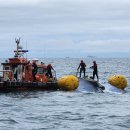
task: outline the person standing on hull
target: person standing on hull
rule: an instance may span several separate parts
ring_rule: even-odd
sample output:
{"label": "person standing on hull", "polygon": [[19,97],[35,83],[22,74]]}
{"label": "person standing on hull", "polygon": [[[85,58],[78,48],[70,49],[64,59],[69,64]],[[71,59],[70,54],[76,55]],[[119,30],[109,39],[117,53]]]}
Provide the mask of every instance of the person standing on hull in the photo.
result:
{"label": "person standing on hull", "polygon": [[82,59],[77,70],[78,71],[80,67],[80,78],[81,76],[82,71],[84,73],[84,77],[85,77],[86,67],[86,65]]}
{"label": "person standing on hull", "polygon": [[99,80],[98,73],[98,69],[96,61],[93,61],[93,66],[91,67],[93,70],[93,81],[95,77],[95,74],[97,78],[97,82]]}

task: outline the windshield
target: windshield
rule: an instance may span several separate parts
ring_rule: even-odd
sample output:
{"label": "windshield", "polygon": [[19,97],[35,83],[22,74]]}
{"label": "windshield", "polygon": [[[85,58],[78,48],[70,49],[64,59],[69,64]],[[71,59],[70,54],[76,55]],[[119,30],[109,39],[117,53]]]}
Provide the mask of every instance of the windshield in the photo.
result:
{"label": "windshield", "polygon": [[43,68],[42,67],[38,67],[37,70],[38,75],[39,74],[43,74]]}

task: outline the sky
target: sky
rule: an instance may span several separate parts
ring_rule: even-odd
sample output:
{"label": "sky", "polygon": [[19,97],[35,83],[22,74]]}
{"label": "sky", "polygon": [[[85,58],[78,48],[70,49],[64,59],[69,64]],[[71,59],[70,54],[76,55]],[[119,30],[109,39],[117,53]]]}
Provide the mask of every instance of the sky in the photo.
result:
{"label": "sky", "polygon": [[0,57],[3,58],[14,56],[13,51],[16,46],[15,42],[15,38],[21,38],[21,43],[24,48],[29,50],[28,57],[37,57],[41,58],[46,57],[85,57],[89,56],[104,57],[130,57],[130,0],[0,0]]}

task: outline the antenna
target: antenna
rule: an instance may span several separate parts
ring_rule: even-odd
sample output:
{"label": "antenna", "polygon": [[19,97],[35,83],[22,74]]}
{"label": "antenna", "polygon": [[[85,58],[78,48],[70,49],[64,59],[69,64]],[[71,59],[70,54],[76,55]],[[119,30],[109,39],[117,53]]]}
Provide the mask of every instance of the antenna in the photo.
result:
{"label": "antenna", "polygon": [[[27,49],[27,40],[26,42],[26,51]],[[26,54],[26,60],[27,58],[27,52]]]}
{"label": "antenna", "polygon": [[16,57],[18,57],[19,53],[18,55],[18,50],[20,42],[20,38],[18,38],[16,39],[15,37],[15,41],[17,45],[15,56]]}
{"label": "antenna", "polygon": [[15,38],[15,41],[17,45],[16,51],[15,49],[14,53],[15,51],[15,56],[13,57],[19,57],[23,56],[24,53],[28,52],[28,50],[23,50],[22,46],[18,45],[20,44],[20,38]]}
{"label": "antenna", "polygon": [[44,54],[44,61],[46,57],[46,43],[44,46],[44,52],[43,50]]}

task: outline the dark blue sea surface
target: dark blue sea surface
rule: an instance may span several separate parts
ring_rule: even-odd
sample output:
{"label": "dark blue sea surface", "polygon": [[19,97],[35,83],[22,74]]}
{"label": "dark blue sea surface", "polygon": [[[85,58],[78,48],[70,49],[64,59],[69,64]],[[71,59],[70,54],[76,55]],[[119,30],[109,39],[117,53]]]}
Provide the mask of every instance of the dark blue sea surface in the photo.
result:
{"label": "dark blue sea surface", "polygon": [[[97,58],[96,59],[98,66],[100,80],[98,81],[107,88],[104,93],[90,92],[86,90],[82,90],[78,89],[79,90],[69,92],[59,91],[46,92],[38,91],[34,92],[4,93],[0,93],[0,130],[130,130],[130,70],[130,59],[119,59],[109,58],[105,59]],[[56,71],[57,73],[57,78],[58,78],[64,75],[73,74],[76,72],[78,66],[81,59],[63,58],[65,59],[56,59],[39,59],[46,64],[51,63]],[[109,84],[107,83],[107,79],[110,75],[114,75],[116,74],[121,74],[126,76],[128,81],[128,86],[124,91],[120,91],[114,88],[110,88]],[[87,75],[92,76],[92,70],[88,67],[92,66],[92,61],[95,60],[91,58],[82,59],[86,62],[87,68]],[[3,60],[1,58],[1,63]]]}

